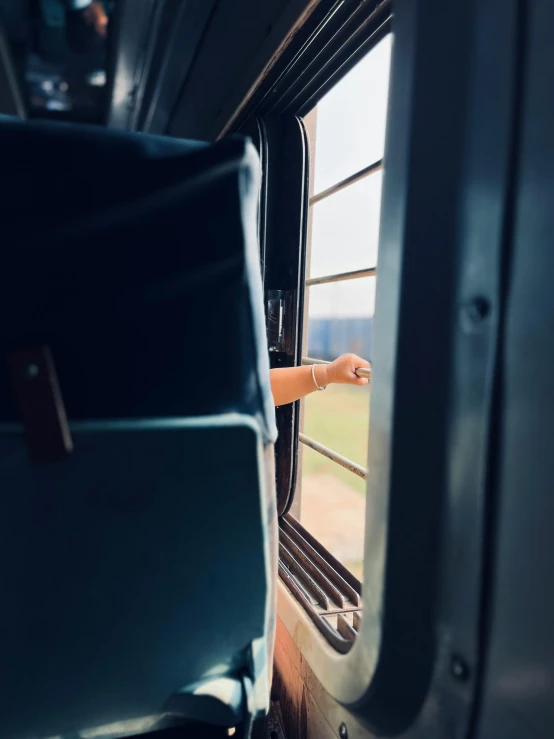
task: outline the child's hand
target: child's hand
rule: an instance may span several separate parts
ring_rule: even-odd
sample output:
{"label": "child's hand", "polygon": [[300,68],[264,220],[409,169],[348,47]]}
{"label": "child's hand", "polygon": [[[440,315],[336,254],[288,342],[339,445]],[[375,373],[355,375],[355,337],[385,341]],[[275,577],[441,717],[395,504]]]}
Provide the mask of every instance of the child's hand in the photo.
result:
{"label": "child's hand", "polygon": [[355,374],[355,370],[359,368],[370,368],[370,363],[353,354],[346,354],[341,356],[326,366],[328,383],[347,384],[362,386],[368,384],[369,380],[364,378],[360,378]]}

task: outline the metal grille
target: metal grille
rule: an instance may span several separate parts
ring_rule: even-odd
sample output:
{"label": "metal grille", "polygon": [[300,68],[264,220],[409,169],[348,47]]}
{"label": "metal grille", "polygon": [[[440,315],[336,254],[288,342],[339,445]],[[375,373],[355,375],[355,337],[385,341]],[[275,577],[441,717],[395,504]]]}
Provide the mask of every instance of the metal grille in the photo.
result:
{"label": "metal grille", "polygon": [[[367,469],[300,432],[299,441],[339,465],[365,480],[368,473]],[[309,203],[310,207],[373,174],[382,170],[383,162],[379,160],[312,197]],[[330,275],[308,278],[305,282],[305,287],[309,288],[313,286],[363,278],[377,275],[377,267],[368,267],[363,269],[343,272]],[[329,362],[317,358],[302,357],[302,365],[327,364]],[[371,379],[371,369],[359,368],[357,372],[358,376]]]}
{"label": "metal grille", "polygon": [[349,652],[359,627],[362,609],[361,598],[361,583],[335,558],[295,519],[288,514],[280,519],[279,564],[279,576],[290,591],[301,604],[319,630],[336,650],[343,653]]}

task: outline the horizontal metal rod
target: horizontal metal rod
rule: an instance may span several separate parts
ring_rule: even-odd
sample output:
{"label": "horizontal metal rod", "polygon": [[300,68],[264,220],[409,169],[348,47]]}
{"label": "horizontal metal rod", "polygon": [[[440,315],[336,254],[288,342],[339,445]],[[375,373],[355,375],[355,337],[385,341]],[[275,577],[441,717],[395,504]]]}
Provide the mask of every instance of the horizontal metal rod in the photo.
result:
{"label": "horizontal metal rod", "polygon": [[[320,365],[327,365],[331,363],[326,360],[317,359],[308,357],[302,357],[302,365],[307,366],[322,364]],[[371,379],[371,368],[361,367],[355,370],[357,376],[361,378],[367,379]]]}
{"label": "horizontal metal rod", "polygon": [[355,279],[366,277],[375,276],[377,271],[376,267],[372,267],[359,270],[351,271],[307,279],[305,283],[307,287]]}
{"label": "horizontal metal rod", "polygon": [[302,433],[299,433],[299,441],[319,453],[365,480],[368,474],[368,470],[314,440]]}
{"label": "horizontal metal rod", "polygon": [[381,159],[351,175],[319,193],[311,197],[308,204],[311,206],[332,195],[337,193],[351,185],[356,183],[365,178],[383,169],[383,160]]}
{"label": "horizontal metal rod", "polygon": [[303,357],[302,360],[302,365],[306,366],[310,366],[316,364],[325,365],[330,364],[330,362],[326,360],[316,359],[308,357]]}

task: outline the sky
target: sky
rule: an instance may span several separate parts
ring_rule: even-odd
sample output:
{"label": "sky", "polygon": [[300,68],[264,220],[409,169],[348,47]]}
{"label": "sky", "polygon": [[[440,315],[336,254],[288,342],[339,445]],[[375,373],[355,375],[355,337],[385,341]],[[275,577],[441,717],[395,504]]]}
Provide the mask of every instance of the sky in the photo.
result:
{"label": "sky", "polygon": [[[318,104],[314,172],[314,194],[320,192],[383,157],[384,148],[391,42],[390,34],[364,57]],[[378,172],[313,205],[310,277],[376,266],[377,259],[382,172]],[[375,298],[375,277],[310,287],[309,315],[315,317],[356,317],[373,315]]]}

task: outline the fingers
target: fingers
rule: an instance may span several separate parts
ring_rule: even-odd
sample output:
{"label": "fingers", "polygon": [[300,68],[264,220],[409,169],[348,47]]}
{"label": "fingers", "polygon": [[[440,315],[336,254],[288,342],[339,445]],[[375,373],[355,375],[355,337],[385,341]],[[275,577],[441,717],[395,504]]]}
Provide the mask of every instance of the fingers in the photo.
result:
{"label": "fingers", "polygon": [[351,383],[360,386],[368,384],[369,380],[367,377],[359,377],[357,373],[357,369],[370,369],[371,367],[369,362],[356,355],[352,354],[348,356],[350,369],[355,378],[351,378]]}
{"label": "fingers", "polygon": [[348,355],[350,360],[355,366],[356,369],[361,367],[366,368],[370,368],[370,362],[354,354]]}
{"label": "fingers", "polygon": [[343,372],[341,381],[348,384],[359,386],[363,386],[368,384],[369,380],[367,377],[361,377],[355,372],[361,366],[357,363],[356,366],[345,367]]}
{"label": "fingers", "polygon": [[368,384],[368,378],[357,377],[356,370],[360,368],[370,368],[371,366],[369,362],[354,354],[346,354],[339,357],[327,366],[328,377],[330,383],[339,383],[361,386]]}

